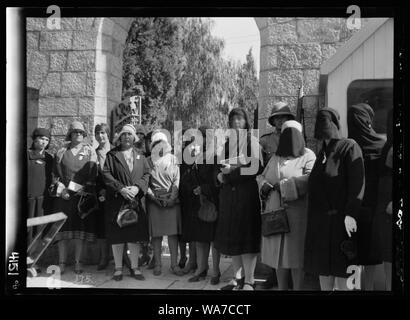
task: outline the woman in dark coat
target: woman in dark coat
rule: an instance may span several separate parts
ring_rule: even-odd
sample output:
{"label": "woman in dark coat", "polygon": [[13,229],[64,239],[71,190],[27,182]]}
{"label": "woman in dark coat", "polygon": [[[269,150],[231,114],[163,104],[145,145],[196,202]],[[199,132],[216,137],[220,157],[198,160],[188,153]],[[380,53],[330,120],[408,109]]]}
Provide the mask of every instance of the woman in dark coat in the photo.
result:
{"label": "woman in dark coat", "polygon": [[347,290],[348,265],[357,264],[352,260],[354,253],[354,245],[355,233],[358,229],[357,222],[364,191],[364,169],[362,153],[360,147],[354,140],[342,138],[340,134],[340,117],[336,110],[329,108],[323,108],[317,113],[315,129],[315,138],[323,141],[322,149],[319,153],[314,166],[310,174],[308,185],[308,215],[305,245],[305,271],[314,275],[319,275],[321,290],[333,290],[335,287],[340,290]]}
{"label": "woman in dark coat", "polygon": [[83,140],[87,134],[82,123],[74,121],[70,126],[66,139],[70,143],[57,151],[54,160],[54,175],[65,188],[61,193],[61,197],[57,197],[54,202],[55,206],[55,212],[63,212],[67,215],[67,219],[55,238],[58,243],[60,272],[64,273],[66,263],[68,242],[73,240],[75,245],[75,265],[74,270],[77,274],[82,272],[81,257],[85,241],[91,242],[95,242],[96,224],[96,214],[93,212],[86,216],[81,218],[78,205],[83,194],[95,194],[95,185],[97,173],[97,158],[94,148]]}
{"label": "woman in dark coat", "polygon": [[[27,169],[28,185],[27,183],[28,218],[38,217],[43,215],[49,213],[50,209],[51,200],[48,194],[47,190],[50,186],[52,181],[52,173],[53,157],[45,150],[48,149],[51,136],[49,130],[42,128],[36,128],[32,134],[33,141],[31,146],[27,151]],[[28,246],[31,243],[37,231],[34,227],[28,230]]]}
{"label": "woman in dark coat", "polygon": [[117,216],[123,204],[136,199],[139,203],[139,208],[141,208],[143,199],[148,187],[149,175],[149,166],[146,158],[142,155],[133,147],[133,143],[138,140],[138,138],[132,125],[125,125],[119,134],[117,139],[120,141],[120,145],[108,152],[104,167],[103,174],[104,182],[107,188],[105,209],[106,217],[106,234],[107,240],[112,246],[113,253],[115,264],[114,280],[118,281],[122,279],[123,256],[124,244],[127,243],[130,253],[131,267],[132,269],[131,276],[138,280],[143,280],[145,279],[138,267],[138,260],[140,247],[139,242],[149,241],[148,226],[148,219],[146,213],[142,210],[138,210],[138,223],[120,228],[117,223]]}
{"label": "woman in dark coat", "polygon": [[348,110],[347,118],[348,128],[348,137],[356,141],[361,148],[364,160],[365,174],[365,190],[358,223],[358,263],[364,266],[364,290],[374,290],[374,277],[375,265],[382,263],[380,249],[378,246],[375,219],[376,210],[378,199],[379,172],[382,149],[386,140],[376,133],[372,127],[374,112],[369,104],[361,103],[351,106]]}
{"label": "woman in dark coat", "polygon": [[108,248],[105,233],[105,209],[104,207],[105,203],[106,189],[103,178],[103,171],[106,155],[113,147],[110,143],[110,129],[107,124],[101,123],[103,124],[97,124],[94,131],[95,137],[99,145],[96,149],[97,158],[98,162],[98,173],[96,181],[96,189],[99,205],[98,211],[96,212],[97,216],[97,229],[96,234],[98,242],[98,246],[100,251],[100,260],[96,270],[103,270],[107,267],[108,263]]}
{"label": "woman in dark coat", "polygon": [[[208,259],[211,244],[214,240],[216,221],[209,222],[201,220],[198,215],[199,210],[201,205],[200,200],[200,195],[204,196],[218,208],[219,204],[218,191],[215,180],[217,168],[214,158],[210,159],[206,158],[206,151],[215,145],[206,141],[206,130],[211,128],[203,126],[199,128],[202,138],[202,143],[197,142],[191,143],[188,147],[191,151],[191,157],[195,159],[194,164],[186,164],[186,168],[181,176],[180,191],[181,209],[183,213],[182,226],[182,241],[187,242],[193,242],[196,247],[196,254],[198,267],[193,277],[187,281],[194,282],[205,279],[208,269]],[[213,249],[213,269],[214,275],[211,282],[216,283],[220,276],[219,263],[219,254]]]}
{"label": "woman in dark coat", "polygon": [[[238,285],[235,289],[254,290],[254,273],[257,256],[260,251],[261,241],[261,224],[260,201],[256,176],[262,172],[262,157],[257,139],[253,137],[249,131],[250,127],[246,111],[239,108],[233,108],[229,114],[229,127],[235,130],[230,130],[231,135],[225,145],[224,152],[224,159],[239,156],[250,157],[250,163],[240,161],[239,165],[224,165],[217,177],[221,187],[219,198],[219,214],[214,243],[215,247],[220,253],[231,256],[235,275],[242,267],[245,276],[243,289]],[[233,278],[232,283],[239,283]]]}

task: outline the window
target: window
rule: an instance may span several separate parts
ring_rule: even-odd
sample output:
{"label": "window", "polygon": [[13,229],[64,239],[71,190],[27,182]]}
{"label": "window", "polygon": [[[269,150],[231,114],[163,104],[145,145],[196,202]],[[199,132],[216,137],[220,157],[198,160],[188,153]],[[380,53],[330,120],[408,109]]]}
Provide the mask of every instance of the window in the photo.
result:
{"label": "window", "polygon": [[373,127],[376,132],[384,135],[387,131],[387,123],[386,121],[389,110],[393,107],[393,79],[387,79],[385,80],[357,80],[352,82],[349,86],[347,92],[347,103],[348,107],[358,103],[367,103],[373,108],[375,115],[373,122]]}

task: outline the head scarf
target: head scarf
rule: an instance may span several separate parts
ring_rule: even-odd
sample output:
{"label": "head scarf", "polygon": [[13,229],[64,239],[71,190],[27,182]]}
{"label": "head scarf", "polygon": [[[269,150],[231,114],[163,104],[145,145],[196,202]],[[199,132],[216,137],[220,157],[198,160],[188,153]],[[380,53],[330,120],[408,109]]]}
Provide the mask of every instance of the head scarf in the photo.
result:
{"label": "head scarf", "polygon": [[354,105],[349,108],[347,116],[348,132],[348,137],[354,140],[358,143],[362,150],[364,156],[373,159],[380,158],[383,147],[385,143],[384,139],[376,133],[372,127],[372,124],[374,116],[374,111],[369,105],[364,103],[359,103],[361,104]]}
{"label": "head scarf", "polygon": [[305,152],[305,143],[304,139],[302,135],[302,127],[297,121],[291,120],[292,121],[287,121],[283,124],[282,128],[282,132],[279,140],[279,144],[276,153],[276,155],[283,157],[292,157],[296,158],[302,156]]}
{"label": "head scarf", "polygon": [[322,108],[317,112],[314,134],[315,139],[321,140],[330,139],[340,139],[341,136],[340,131],[341,126],[340,125],[340,116],[336,110],[331,108]]}

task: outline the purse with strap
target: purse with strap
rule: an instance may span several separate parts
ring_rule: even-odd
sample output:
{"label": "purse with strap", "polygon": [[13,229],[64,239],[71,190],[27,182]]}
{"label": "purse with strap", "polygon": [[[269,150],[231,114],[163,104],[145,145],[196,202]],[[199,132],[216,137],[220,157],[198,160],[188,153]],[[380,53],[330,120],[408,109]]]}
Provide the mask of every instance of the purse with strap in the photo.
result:
{"label": "purse with strap", "polygon": [[[261,224],[262,230],[262,236],[267,237],[279,234],[285,234],[290,232],[290,228],[287,213],[284,207],[281,194],[281,190],[278,190],[279,197],[280,201],[280,206],[278,209],[262,214],[261,218],[262,226]],[[277,165],[278,177],[280,181],[279,159]]]}
{"label": "purse with strap", "polygon": [[124,201],[117,215],[116,222],[119,227],[122,228],[129,226],[134,225],[138,223],[138,216],[141,209],[137,200],[133,200],[131,201]]}

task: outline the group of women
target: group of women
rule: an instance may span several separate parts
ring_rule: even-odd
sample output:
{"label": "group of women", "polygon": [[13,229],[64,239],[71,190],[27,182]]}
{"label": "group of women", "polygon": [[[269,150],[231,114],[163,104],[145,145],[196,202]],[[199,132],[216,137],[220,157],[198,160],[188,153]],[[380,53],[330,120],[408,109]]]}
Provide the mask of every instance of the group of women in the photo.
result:
{"label": "group of women", "polygon": [[[215,144],[207,135],[205,126],[199,127],[204,143],[192,139],[185,147],[195,161],[179,164],[167,135],[160,131],[155,131],[146,136],[142,129],[125,124],[110,145],[110,128],[104,124],[96,125],[94,134],[99,146],[95,150],[83,140],[87,134],[82,124],[75,121],[71,125],[66,138],[67,144],[52,157],[45,151],[50,141],[50,132],[40,127],[33,132],[33,143],[28,152],[29,202],[30,216],[61,211],[67,215],[67,220],[55,239],[58,243],[60,269],[64,272],[67,256],[67,242],[73,240],[75,245],[75,272],[82,272],[81,255],[85,242],[99,239],[101,251],[100,269],[106,268],[108,258],[107,244],[111,245],[115,266],[113,278],[120,281],[123,276],[123,263],[129,258],[131,276],[138,280],[144,280],[138,259],[141,253],[147,255],[147,243],[151,244],[154,253],[149,267],[157,277],[162,273],[161,255],[163,237],[167,236],[171,259],[170,272],[179,276],[194,272],[189,281],[201,281],[208,273],[208,258],[211,250],[213,263],[211,284],[218,284],[220,279],[219,260],[221,254],[232,257],[234,276],[224,290],[255,290],[254,272],[259,253],[263,262],[276,270],[280,290],[287,290],[291,275],[294,290],[302,290],[305,272],[319,276],[322,290],[347,289],[348,265],[365,265],[366,285],[370,290],[375,265],[386,262],[386,273],[391,272],[391,174],[389,170],[392,141],[391,129],[386,143],[372,128],[373,109],[364,103],[350,107],[348,113],[349,139],[343,138],[340,133],[340,117],[336,110],[329,108],[319,109],[316,120],[315,137],[324,143],[318,155],[305,146],[301,125],[290,115],[278,117],[271,122],[275,126],[279,140],[277,148],[267,163],[263,164],[258,140],[251,135],[248,117],[245,110],[236,107],[230,111],[228,121],[231,135],[227,137],[221,157],[227,159],[233,155],[246,155],[248,162],[237,165],[217,163],[215,154],[205,152]],[[263,215],[280,208],[285,208],[290,231],[268,236],[261,233]],[[117,223],[125,206],[132,206],[138,213],[136,221],[126,226]],[[83,214],[84,199],[88,199],[93,194],[98,200],[94,211]],[[204,211],[217,213],[212,219],[205,219],[201,215]],[[184,262],[186,243],[189,243],[189,260]],[[259,163],[258,170],[245,171],[253,163]],[[43,201],[50,198],[49,185],[56,190],[51,201]],[[178,247],[182,258],[178,264]]]}

